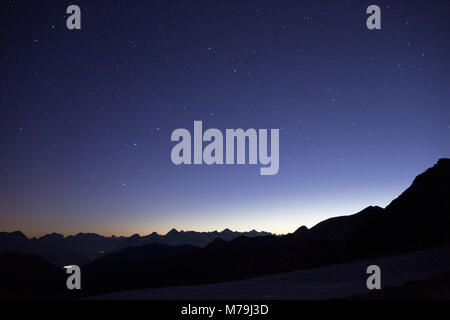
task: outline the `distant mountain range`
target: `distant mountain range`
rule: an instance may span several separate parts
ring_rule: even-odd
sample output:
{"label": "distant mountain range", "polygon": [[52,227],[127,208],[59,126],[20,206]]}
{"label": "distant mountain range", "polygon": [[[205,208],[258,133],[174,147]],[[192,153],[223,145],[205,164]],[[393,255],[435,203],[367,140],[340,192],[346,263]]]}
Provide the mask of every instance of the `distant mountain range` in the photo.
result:
{"label": "distant mountain range", "polygon": [[39,238],[27,238],[21,231],[9,232],[0,232],[0,251],[9,251],[28,254],[35,254],[44,257],[53,264],[59,266],[63,266],[69,264],[83,265],[95,259],[107,254],[129,247],[140,246],[154,243],[168,245],[180,245],[187,244],[200,247],[204,247],[209,243],[218,238],[228,241],[242,235],[252,237],[270,235],[268,232],[258,232],[254,230],[247,232],[239,232],[226,229],[220,232],[216,231],[210,232],[180,231],[172,229],[165,235],[161,235],[155,232],[146,236],[142,236],[135,234],[129,237],[107,237],[92,233],[82,233],[65,237],[56,233],[48,234]]}
{"label": "distant mountain range", "polygon": [[[282,236],[269,235],[256,237],[241,235],[228,241],[218,237],[204,247],[193,246],[187,244],[175,246],[155,243],[139,246],[131,246],[103,256],[90,262],[82,268],[82,291],[75,293],[83,296],[95,295],[124,290],[182,285],[214,283],[242,279],[274,273],[318,267],[341,262],[384,256],[443,246],[450,244],[450,159],[440,159],[437,164],[415,178],[411,186],[385,208],[369,207],[356,214],[328,219],[309,229],[303,226],[294,233]],[[33,264],[42,264],[38,257],[13,255],[6,267],[0,266],[0,276],[18,292],[15,279],[21,279],[13,267],[15,263],[24,263],[25,258],[33,274]],[[45,270],[45,275],[53,280],[62,274],[60,270],[50,273]],[[49,289],[47,296],[60,290],[59,284]],[[0,296],[8,296],[8,292],[0,292]],[[19,237],[11,242],[21,241]],[[39,277],[39,271],[34,276]]]}

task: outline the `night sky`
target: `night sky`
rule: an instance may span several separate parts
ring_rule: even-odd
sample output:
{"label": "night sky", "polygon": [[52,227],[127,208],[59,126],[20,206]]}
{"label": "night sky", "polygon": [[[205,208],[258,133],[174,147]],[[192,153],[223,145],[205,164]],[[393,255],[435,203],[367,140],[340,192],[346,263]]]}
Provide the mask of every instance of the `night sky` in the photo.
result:
{"label": "night sky", "polygon": [[[180,230],[212,231],[227,228],[242,231],[254,229],[280,233],[292,232],[302,225],[311,226],[328,217],[354,213],[369,205],[385,206],[411,183],[414,177],[443,157],[450,157],[450,1],[317,0],[287,1],[5,1],[0,3],[0,231],[21,230],[31,237],[51,232],[70,234],[93,232],[109,235],[165,233],[174,227]],[[170,156],[172,146],[170,135],[176,128],[186,128],[193,132],[193,120],[203,120],[203,128],[256,128],[280,128],[280,168],[278,175],[264,176],[259,175],[260,165],[173,165]],[[81,6],[82,30],[69,31],[66,26],[66,7],[72,3]],[[366,29],[366,7],[378,4],[382,11],[382,30]]]}

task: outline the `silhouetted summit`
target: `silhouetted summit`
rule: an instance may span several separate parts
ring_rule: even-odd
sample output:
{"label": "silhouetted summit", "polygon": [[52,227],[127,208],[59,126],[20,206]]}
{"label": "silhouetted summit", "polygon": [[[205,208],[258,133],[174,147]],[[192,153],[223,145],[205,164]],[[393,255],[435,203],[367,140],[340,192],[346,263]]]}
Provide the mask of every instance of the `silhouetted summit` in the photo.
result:
{"label": "silhouetted summit", "polygon": [[306,233],[309,229],[305,226],[302,226],[300,227],[293,233],[298,235]]}
{"label": "silhouetted summit", "polygon": [[55,233],[51,233],[53,234],[48,234],[40,238],[39,239],[39,240],[46,241],[58,241],[64,239],[64,236],[61,234]]}
{"label": "silhouetted summit", "polygon": [[0,232],[0,251],[4,251],[8,250],[13,251],[18,251],[25,250],[29,244],[29,240],[22,232],[18,231],[15,231],[10,233],[6,232]]}
{"label": "silhouetted summit", "polygon": [[415,178],[411,186],[407,189],[397,198],[390,203],[385,209],[391,212],[401,214],[414,215],[425,215],[423,218],[427,216],[432,217],[440,216],[442,214],[448,218],[450,214],[450,159],[440,159],[434,166]]}
{"label": "silhouetted summit", "polygon": [[223,234],[232,234],[233,232],[229,229],[227,228],[223,230],[222,233]]}
{"label": "silhouetted summit", "polygon": [[349,250],[353,255],[353,251],[361,252],[364,246],[366,252],[365,256],[374,254],[378,255],[422,249],[443,245],[450,243],[450,159],[440,159],[434,166],[416,177],[411,185],[398,197],[389,204],[384,210],[384,214],[379,216],[372,223],[367,225],[354,235],[355,239],[350,246]]}
{"label": "silhouetted summit", "polygon": [[166,234],[169,236],[171,236],[179,234],[178,230],[174,228],[173,228]]}

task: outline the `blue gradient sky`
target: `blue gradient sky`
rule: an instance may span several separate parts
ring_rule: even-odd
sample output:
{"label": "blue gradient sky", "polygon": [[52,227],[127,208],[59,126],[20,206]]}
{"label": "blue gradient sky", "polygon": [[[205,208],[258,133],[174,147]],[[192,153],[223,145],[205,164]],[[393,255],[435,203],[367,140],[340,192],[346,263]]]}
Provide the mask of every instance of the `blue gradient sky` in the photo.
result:
{"label": "blue gradient sky", "polygon": [[[282,233],[292,232],[302,225],[311,226],[328,217],[354,213],[369,205],[385,206],[411,183],[414,177],[443,157],[450,157],[450,125],[449,2],[443,1],[376,1],[382,10],[382,31],[368,31],[365,26],[365,10],[371,1],[349,1],[227,1],[76,1],[82,11],[82,31],[68,31],[65,26],[67,1],[39,3],[23,1],[1,3],[0,144],[0,229],[10,231],[19,229],[32,236],[55,231],[66,234],[85,232],[122,235],[157,232],[165,233],[172,228],[203,231],[228,228],[241,231],[253,229]],[[177,128],[188,128],[192,133],[194,120],[202,120],[204,128],[280,128],[280,170],[276,176],[259,176],[259,165],[174,166],[170,159],[170,133]]]}

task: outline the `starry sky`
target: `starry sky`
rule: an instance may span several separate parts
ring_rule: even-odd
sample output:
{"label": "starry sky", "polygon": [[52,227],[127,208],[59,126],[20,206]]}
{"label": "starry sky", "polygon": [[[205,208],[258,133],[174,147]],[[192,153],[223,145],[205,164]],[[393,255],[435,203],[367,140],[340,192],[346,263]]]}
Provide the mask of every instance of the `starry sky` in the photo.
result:
{"label": "starry sky", "polygon": [[[107,235],[149,234],[154,231],[164,234],[172,228],[202,231],[230,229],[243,231],[253,229],[282,233],[294,232],[301,225],[311,226],[328,217],[355,213],[369,205],[385,206],[411,183],[414,177],[443,157],[450,157],[450,3],[444,0],[410,1],[313,0],[291,1],[122,1],[0,1],[0,229],[6,231],[21,230],[31,237],[51,232],[67,234],[95,232]],[[193,130],[193,120],[203,120],[203,128],[280,128],[280,169],[276,176],[260,176],[259,165],[175,166],[170,159],[172,131],[178,128]],[[66,26],[66,9],[71,3],[81,7],[82,30],[69,31]],[[366,29],[366,9],[371,3],[381,6],[382,30]]]}

